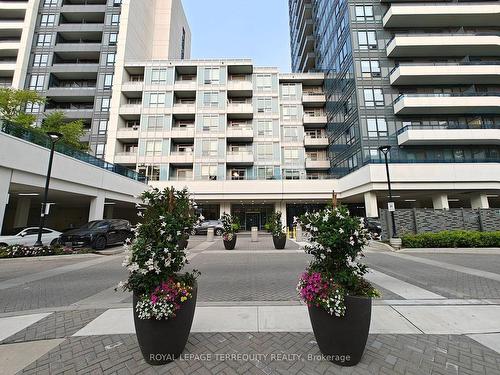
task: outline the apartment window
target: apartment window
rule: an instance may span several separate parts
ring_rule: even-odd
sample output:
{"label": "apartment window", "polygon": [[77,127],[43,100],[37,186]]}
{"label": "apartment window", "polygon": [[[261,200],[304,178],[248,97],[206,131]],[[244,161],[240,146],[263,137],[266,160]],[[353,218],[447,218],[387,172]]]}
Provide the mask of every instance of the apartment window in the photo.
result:
{"label": "apartment window", "polygon": [[287,100],[292,100],[297,99],[297,85],[293,83],[284,83],[282,86],[282,99]]}
{"label": "apartment window", "polygon": [[230,172],[231,180],[246,180],[246,170],[244,169],[239,168],[237,169],[231,169]]}
{"label": "apartment window", "polygon": [[367,120],[368,136],[371,138],[383,137],[387,137],[388,134],[387,129],[387,124],[385,119],[381,118],[368,118]]}
{"label": "apartment window", "polygon": [[95,156],[98,158],[103,158],[105,153],[105,144],[97,144],[96,147],[96,151]]}
{"label": "apartment window", "polygon": [[382,91],[382,89],[376,88],[371,88],[369,89],[364,89],[363,92],[365,104],[365,106],[371,107],[376,106],[383,106],[384,104],[384,99]]}
{"label": "apartment window", "polygon": [[113,6],[118,7],[116,6],[121,6],[122,2],[122,0],[113,0]]}
{"label": "apartment window", "polygon": [[257,74],[256,77],[256,87],[258,91],[271,91],[272,89],[272,75],[270,74]]}
{"label": "apartment window", "polygon": [[52,34],[48,34],[42,33],[44,34],[39,34],[37,40],[37,46],[40,47],[47,47],[51,46],[52,38]]}
{"label": "apartment window", "polygon": [[108,112],[110,108],[110,98],[102,98],[101,105],[101,111],[104,112]]}
{"label": "apartment window", "polygon": [[296,127],[291,127],[287,126],[289,127],[283,127],[283,135],[284,141],[289,142],[295,142],[299,140],[298,137],[298,128]]}
{"label": "apartment window", "polygon": [[208,91],[203,93],[203,106],[207,108],[218,108],[219,104],[219,92],[215,91]]}
{"label": "apartment window", "polygon": [[272,121],[258,121],[257,126],[258,136],[272,136],[273,134],[273,126]]}
{"label": "apartment window", "polygon": [[361,68],[362,76],[365,77],[380,77],[381,75],[380,64],[378,60],[362,60],[361,63]]}
{"label": "apartment window", "polygon": [[150,100],[149,105],[151,107],[161,107],[165,106],[166,93],[151,93],[150,96]]}
{"label": "apartment window", "polygon": [[202,131],[205,132],[217,132],[217,131],[219,127],[219,116],[217,115],[204,115],[202,118]]}
{"label": "apartment window", "polygon": [[217,157],[218,153],[218,141],[216,140],[202,140],[202,156],[211,157]]}
{"label": "apartment window", "polygon": [[114,26],[118,26],[120,22],[120,15],[118,14],[113,14],[111,17],[111,25]]}
{"label": "apartment window", "polygon": [[147,129],[150,130],[154,131],[155,130],[161,130],[163,127],[163,116],[148,116],[147,125]]}
{"label": "apartment window", "polygon": [[104,77],[104,83],[103,85],[104,89],[111,89],[113,82],[114,75],[112,74],[105,74]]}
{"label": "apartment window", "polygon": [[204,69],[204,83],[207,84],[219,84],[220,82],[220,68],[216,67],[208,67]]}
{"label": "apartment window", "polygon": [[299,180],[300,178],[300,171],[295,169],[283,169],[283,178],[286,180]]}
{"label": "apartment window", "polygon": [[49,55],[47,54],[35,54],[34,57],[33,62],[33,66],[36,67],[45,67],[48,65],[48,61]]}
{"label": "apartment window", "polygon": [[287,163],[297,163],[299,160],[299,149],[297,148],[284,148],[283,150],[283,154],[284,162]]}
{"label": "apartment window", "polygon": [[201,168],[201,175],[202,179],[213,180],[217,180],[217,170],[218,168],[216,164],[212,164],[208,165],[202,165]]}
{"label": "apartment window", "polygon": [[165,69],[152,69],[152,76],[151,80],[153,84],[156,83],[165,83],[167,80],[167,70]]}
{"label": "apartment window", "polygon": [[[380,151],[376,148],[367,148],[369,149],[365,149],[365,156],[367,159],[374,160],[380,160],[381,158]],[[388,154],[388,158],[389,156],[391,154]]]}
{"label": "apartment window", "polygon": [[298,118],[298,108],[297,106],[293,106],[285,105],[282,107],[283,115],[283,120],[286,121],[290,121],[297,120]]}
{"label": "apartment window", "polygon": [[41,17],[40,26],[43,27],[51,27],[55,25],[55,20],[56,16],[53,14],[42,14]]}
{"label": "apartment window", "polygon": [[257,166],[256,171],[257,179],[262,180],[270,180],[274,179],[274,167],[272,166]]}
{"label": "apartment window", "polygon": [[177,144],[176,147],[176,152],[181,153],[192,154],[193,152],[193,145],[191,144]]}
{"label": "apartment window", "polygon": [[29,89],[31,90],[35,90],[39,91],[44,89],[45,76],[43,75],[41,75],[33,74],[30,79]]}
{"label": "apartment window", "polygon": [[98,130],[98,134],[101,135],[105,135],[107,131],[108,123],[108,121],[106,120],[100,120],[99,123]]}
{"label": "apartment window", "polygon": [[106,56],[106,65],[109,66],[113,66],[115,63],[116,53],[108,53]]}
{"label": "apartment window", "polygon": [[146,143],[146,150],[145,155],[148,156],[161,156],[162,152],[162,145],[163,141],[158,139],[156,140],[147,140]]}
{"label": "apartment window", "polygon": [[50,7],[57,6],[59,0],[44,0],[43,5],[45,7]]}
{"label": "apartment window", "polygon": [[374,31],[358,31],[358,40],[359,48],[362,49],[376,49],[377,47],[377,43],[376,32]]}
{"label": "apartment window", "polygon": [[272,98],[268,97],[270,98],[258,98],[257,101],[257,109],[258,113],[268,113],[272,112]]}
{"label": "apartment window", "polygon": [[256,152],[257,150],[257,159],[262,160],[269,160],[273,158],[273,144],[271,143],[259,143],[258,142]]}
{"label": "apartment window", "polygon": [[139,173],[147,177],[149,181],[159,181],[160,177],[160,166],[158,165],[140,165],[138,168],[138,173]]}
{"label": "apartment window", "polygon": [[182,28],[181,46],[181,59],[184,59],[185,57],[185,48],[186,36],[186,32],[184,28]]}
{"label": "apartment window", "polygon": [[26,113],[36,113],[40,112],[40,104],[36,103],[27,103],[26,108]]}
{"label": "apartment window", "polygon": [[108,43],[110,45],[116,45],[117,43],[118,38],[118,34],[117,32],[113,32],[109,34]]}
{"label": "apartment window", "polygon": [[372,5],[358,5],[360,6],[355,6],[355,11],[356,21],[372,21],[374,20],[374,16],[373,7]]}

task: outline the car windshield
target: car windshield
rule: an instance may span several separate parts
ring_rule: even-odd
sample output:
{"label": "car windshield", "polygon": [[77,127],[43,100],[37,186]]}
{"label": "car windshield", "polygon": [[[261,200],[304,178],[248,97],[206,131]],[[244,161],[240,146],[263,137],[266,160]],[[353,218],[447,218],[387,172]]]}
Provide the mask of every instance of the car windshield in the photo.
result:
{"label": "car windshield", "polygon": [[106,225],[106,222],[101,221],[97,220],[99,221],[92,221],[82,226],[80,229],[94,229],[100,226],[105,225]]}

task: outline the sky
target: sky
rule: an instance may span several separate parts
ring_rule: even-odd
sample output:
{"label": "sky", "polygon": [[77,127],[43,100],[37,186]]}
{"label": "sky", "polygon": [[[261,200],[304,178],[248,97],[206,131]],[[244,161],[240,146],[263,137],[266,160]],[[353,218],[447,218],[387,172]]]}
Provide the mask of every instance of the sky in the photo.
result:
{"label": "sky", "polygon": [[288,0],[183,0],[184,9],[190,25],[192,36],[192,58],[252,58],[256,66],[277,67],[283,72],[291,72],[290,55],[288,12]]}

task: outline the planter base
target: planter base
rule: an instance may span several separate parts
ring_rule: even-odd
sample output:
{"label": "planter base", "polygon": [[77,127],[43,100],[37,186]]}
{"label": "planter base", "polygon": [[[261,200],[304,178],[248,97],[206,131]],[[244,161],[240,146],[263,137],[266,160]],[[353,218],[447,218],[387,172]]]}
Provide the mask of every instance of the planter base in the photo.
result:
{"label": "planter base", "polygon": [[366,344],[368,336],[371,318],[371,310],[372,302],[371,298],[357,297],[348,296],[345,298],[346,312],[345,317],[337,317],[329,315],[324,309],[314,306],[309,308],[309,313],[315,337],[320,350],[327,360],[341,366],[353,366],[359,363],[363,354]]}
{"label": "planter base", "polygon": [[273,242],[275,249],[284,249],[286,244],[286,235],[284,234],[281,236],[273,236]]}
{"label": "planter base", "polygon": [[234,233],[232,240],[229,241],[223,240],[224,246],[226,250],[233,250],[235,247],[237,239],[237,235],[235,234]]}
{"label": "planter base", "polygon": [[138,301],[137,297],[134,293],[133,300],[134,320],[138,343],[145,361],[151,365],[163,365],[173,361],[181,355],[187,342],[191,328],[195,310],[197,294],[197,285],[195,284],[192,293],[192,298],[182,304],[175,318],[167,320],[159,320],[151,319],[147,320],[139,319],[136,312],[135,307]]}

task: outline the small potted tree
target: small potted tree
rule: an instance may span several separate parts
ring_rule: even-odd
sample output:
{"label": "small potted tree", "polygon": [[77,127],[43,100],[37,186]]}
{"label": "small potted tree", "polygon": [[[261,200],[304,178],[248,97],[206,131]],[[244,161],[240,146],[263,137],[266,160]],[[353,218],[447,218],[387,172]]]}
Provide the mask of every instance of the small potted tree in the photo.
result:
{"label": "small potted tree", "polygon": [[173,188],[167,188],[163,190],[155,189],[144,192],[140,197],[143,203],[140,213],[143,221],[134,228],[135,236],[131,246],[127,246],[125,259],[123,264],[129,271],[128,281],[119,284],[125,289],[133,292],[133,310],[135,327],[139,345],[146,362],[153,365],[161,365],[172,361],[182,353],[187,342],[194,315],[197,293],[196,277],[200,274],[196,271],[180,273],[187,262],[185,251],[179,245],[179,240],[186,228],[190,230],[196,221],[193,204],[186,189],[177,191]]}
{"label": "small potted tree", "polygon": [[223,235],[222,235],[224,246],[226,250],[232,250],[235,248],[237,237],[237,233],[240,228],[240,226],[238,218],[224,212],[221,218],[221,221],[223,225]]}
{"label": "small potted tree", "polygon": [[273,242],[275,249],[284,249],[286,242],[286,237],[285,228],[282,223],[281,219],[282,213],[278,211],[270,215],[266,223],[266,226],[272,234]]}
{"label": "small potted tree", "polygon": [[307,269],[301,276],[297,288],[301,299],[307,304],[316,341],[321,351],[330,361],[343,366],[354,366],[360,361],[366,345],[370,325],[372,298],[378,296],[378,292],[362,277],[367,271],[367,267],[358,261],[363,255],[362,251],[369,239],[369,232],[364,228],[363,219],[352,217],[346,207],[329,207],[319,212],[307,213],[300,218],[298,223],[303,229],[309,241],[304,250],[314,257]]}

